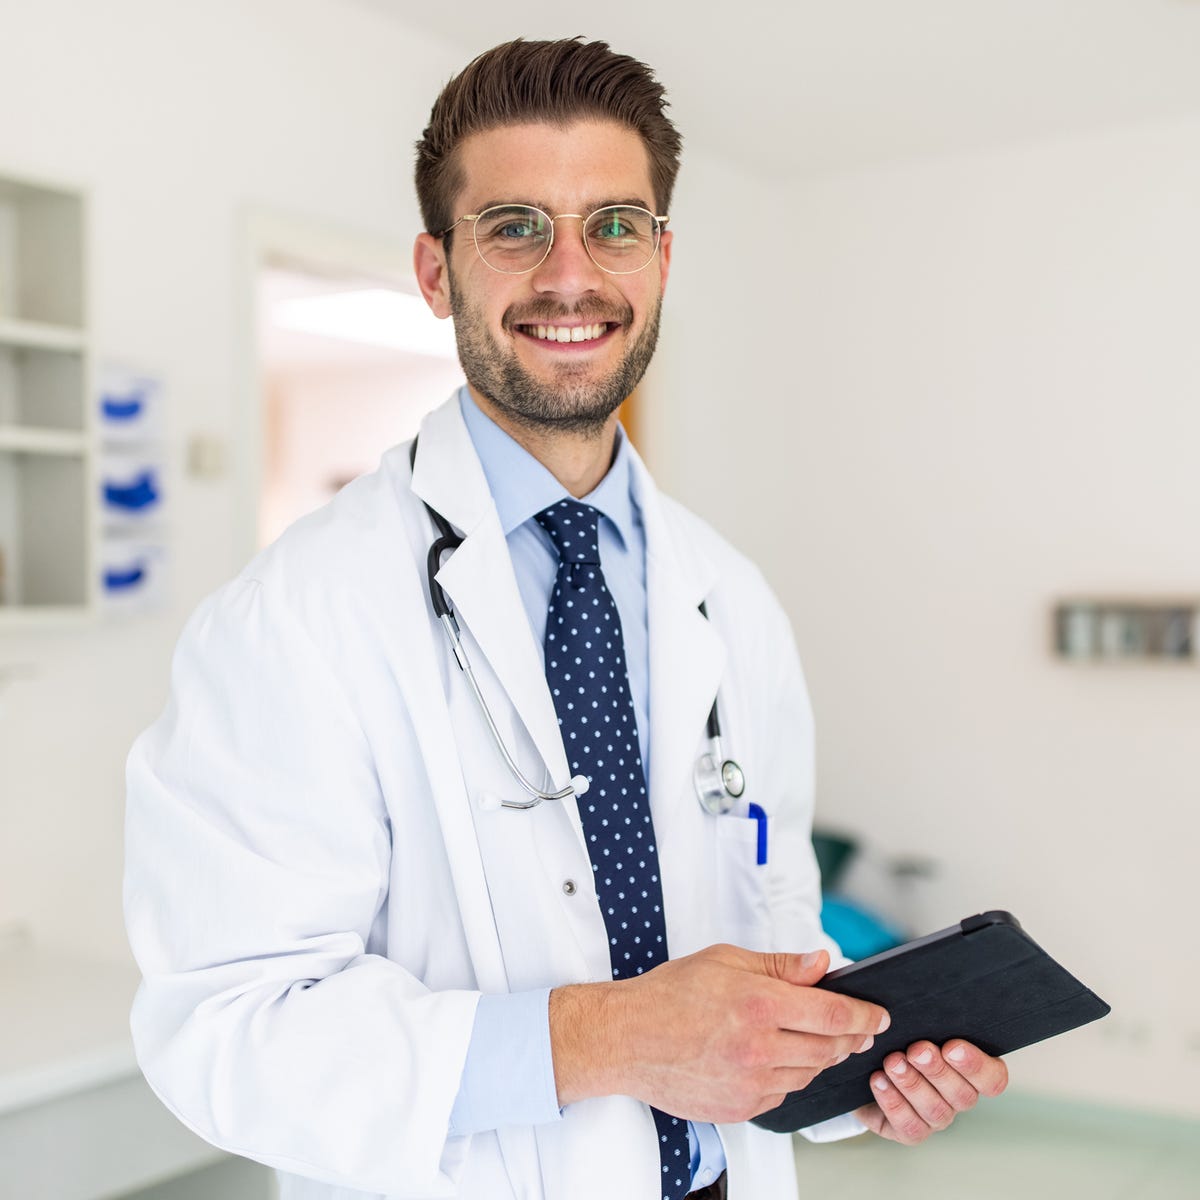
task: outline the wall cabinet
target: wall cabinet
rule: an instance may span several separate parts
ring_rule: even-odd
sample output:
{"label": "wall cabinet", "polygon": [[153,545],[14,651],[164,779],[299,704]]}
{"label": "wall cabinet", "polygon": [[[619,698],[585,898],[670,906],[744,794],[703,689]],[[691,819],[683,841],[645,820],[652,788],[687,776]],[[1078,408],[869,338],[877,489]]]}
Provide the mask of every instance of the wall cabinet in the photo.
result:
{"label": "wall cabinet", "polygon": [[86,201],[81,192],[0,175],[0,628],[18,619],[35,619],[54,614],[83,614],[94,608],[95,451],[90,401],[90,357],[86,297]]}

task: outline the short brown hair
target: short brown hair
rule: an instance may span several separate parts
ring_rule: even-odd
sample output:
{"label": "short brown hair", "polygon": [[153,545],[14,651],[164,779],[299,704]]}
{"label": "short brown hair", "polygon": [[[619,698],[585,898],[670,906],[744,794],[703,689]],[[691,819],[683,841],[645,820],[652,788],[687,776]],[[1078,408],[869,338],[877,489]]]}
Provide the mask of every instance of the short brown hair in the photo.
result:
{"label": "short brown hair", "polygon": [[664,112],[668,105],[664,89],[647,65],[629,56],[614,53],[604,41],[585,42],[579,37],[553,41],[512,40],[480,55],[449,81],[433,105],[428,126],[417,144],[416,189],[426,230],[441,233],[456,219],[451,207],[464,182],[457,151],[462,141],[472,134],[507,125],[538,122],[564,124],[580,119],[599,118],[619,122],[640,135],[648,153],[655,202],[661,214],[667,214],[679,165],[682,137]]}

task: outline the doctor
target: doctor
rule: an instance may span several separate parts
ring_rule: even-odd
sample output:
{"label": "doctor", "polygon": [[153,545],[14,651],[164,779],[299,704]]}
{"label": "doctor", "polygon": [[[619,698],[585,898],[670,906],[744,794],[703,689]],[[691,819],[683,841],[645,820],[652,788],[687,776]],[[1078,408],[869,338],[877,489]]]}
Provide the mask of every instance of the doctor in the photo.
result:
{"label": "doctor", "polygon": [[[425,420],[419,435],[264,552],[196,612],[177,647],[167,711],[136,743],[129,762],[126,907],[130,940],[144,975],[131,1018],[139,1060],[151,1085],[183,1122],[216,1145],[277,1167],[286,1198],[461,1197],[483,1200],[674,1200],[686,1193],[771,1200],[796,1196],[791,1142],[744,1123],[832,1063],[864,1050],[889,1018],[878,1007],[812,989],[838,951],[819,929],[819,885],[809,840],[812,798],[812,720],[787,620],[755,569],[695,518],[658,494],[614,415],[651,360],[673,247],[667,220],[680,143],[650,71],[602,44],[573,41],[501,45],[446,85],[418,150],[417,184],[428,231],[416,239],[416,278],[434,313],[453,318],[468,386]],[[808,1133],[815,1140],[863,1130],[915,1143],[1006,1083],[1004,1064],[959,1041],[890,1056],[868,1107]],[[724,742],[743,768],[747,790],[720,816],[699,805],[692,777],[715,698]],[[729,213],[722,224],[691,231],[692,254],[723,253],[742,231]],[[453,611],[480,695],[449,648],[432,600],[440,593]],[[438,556],[426,581],[436,512],[458,546]],[[534,805],[513,767],[538,790],[565,794]]]}

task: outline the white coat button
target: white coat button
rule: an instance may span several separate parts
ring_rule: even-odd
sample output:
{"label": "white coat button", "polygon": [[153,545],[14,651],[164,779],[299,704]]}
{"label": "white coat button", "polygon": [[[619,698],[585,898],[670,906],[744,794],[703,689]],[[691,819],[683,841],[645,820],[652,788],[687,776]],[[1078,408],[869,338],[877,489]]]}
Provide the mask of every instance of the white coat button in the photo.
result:
{"label": "white coat button", "polygon": [[563,882],[562,887],[563,892],[568,896],[572,896],[576,894],[577,890],[577,886],[574,880],[568,879]]}

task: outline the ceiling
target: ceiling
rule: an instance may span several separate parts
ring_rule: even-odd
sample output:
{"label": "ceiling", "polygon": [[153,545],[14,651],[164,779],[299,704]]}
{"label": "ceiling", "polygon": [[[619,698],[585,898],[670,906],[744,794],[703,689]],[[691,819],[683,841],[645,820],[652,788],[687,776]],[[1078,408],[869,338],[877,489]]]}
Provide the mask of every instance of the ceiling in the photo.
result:
{"label": "ceiling", "polygon": [[690,146],[703,147],[773,180],[1091,130],[1115,124],[1200,113],[1200,0],[793,0],[788,5],[751,0],[712,4],[703,0],[607,1],[601,5],[545,5],[515,13],[488,0],[459,0],[449,5],[403,3],[399,0],[345,0],[393,15],[398,22],[462,46],[464,59],[512,36],[600,38],[652,64],[671,96],[673,114]]}

